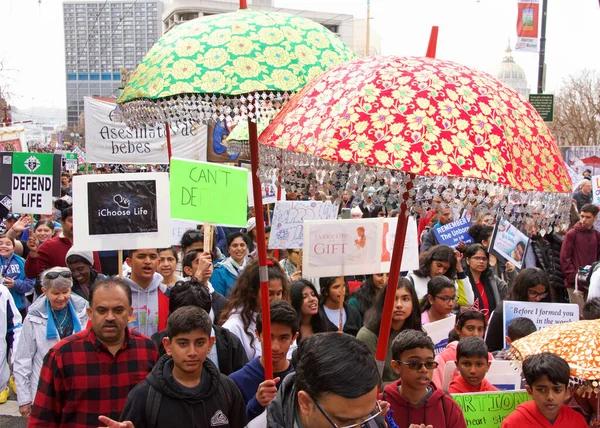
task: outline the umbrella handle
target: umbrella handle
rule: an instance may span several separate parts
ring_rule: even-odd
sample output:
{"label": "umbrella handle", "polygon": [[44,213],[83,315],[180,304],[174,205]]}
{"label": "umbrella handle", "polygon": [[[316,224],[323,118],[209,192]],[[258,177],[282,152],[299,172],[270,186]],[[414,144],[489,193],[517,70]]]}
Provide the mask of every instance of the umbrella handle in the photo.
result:
{"label": "umbrella handle", "polygon": [[438,26],[432,26],[429,42],[426,54],[426,57],[431,58],[435,58],[436,56],[437,40],[438,36],[439,28]]}
{"label": "umbrella handle", "polygon": [[247,9],[247,0],[240,0],[240,10],[243,9]]}

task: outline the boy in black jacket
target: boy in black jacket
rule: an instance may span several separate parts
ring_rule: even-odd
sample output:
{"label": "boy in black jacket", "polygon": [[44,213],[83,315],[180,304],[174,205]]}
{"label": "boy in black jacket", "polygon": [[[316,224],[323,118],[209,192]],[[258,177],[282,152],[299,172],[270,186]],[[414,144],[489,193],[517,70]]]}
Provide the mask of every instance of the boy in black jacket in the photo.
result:
{"label": "boy in black jacket", "polygon": [[210,337],[212,326],[208,313],[197,307],[188,306],[177,309],[169,318],[167,324],[167,335],[162,340],[167,355],[162,356],[146,380],[136,386],[130,393],[121,417],[122,421],[130,421],[136,428],[173,427],[211,427],[232,428],[243,427],[247,424],[245,406],[241,393],[234,382],[219,372],[217,368],[207,357],[215,339]]}

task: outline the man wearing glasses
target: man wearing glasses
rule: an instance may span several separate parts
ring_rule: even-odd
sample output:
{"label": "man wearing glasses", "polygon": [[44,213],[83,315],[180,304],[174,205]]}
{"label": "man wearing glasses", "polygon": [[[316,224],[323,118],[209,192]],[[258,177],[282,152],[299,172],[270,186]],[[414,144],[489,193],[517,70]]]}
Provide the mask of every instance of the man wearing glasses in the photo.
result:
{"label": "man wearing glasses", "polygon": [[375,361],[366,346],[350,335],[335,333],[320,333],[304,339],[299,345],[294,363],[297,372],[288,375],[283,381],[275,399],[267,406],[267,410],[249,424],[248,428],[268,427],[273,428],[348,428],[352,427],[377,428],[386,428],[384,416],[389,406],[386,402],[377,401],[377,390],[380,380]]}

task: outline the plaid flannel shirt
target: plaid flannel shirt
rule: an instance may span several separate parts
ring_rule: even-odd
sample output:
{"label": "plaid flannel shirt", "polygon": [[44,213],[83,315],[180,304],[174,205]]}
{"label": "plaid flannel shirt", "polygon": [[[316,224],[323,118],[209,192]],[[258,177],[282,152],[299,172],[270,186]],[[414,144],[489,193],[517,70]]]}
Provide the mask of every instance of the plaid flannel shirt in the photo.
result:
{"label": "plaid flannel shirt", "polygon": [[98,416],[104,415],[118,421],[125,404],[128,394],[136,385],[144,380],[158,359],[158,353],[155,345],[150,339],[137,332],[127,329],[125,342],[120,350],[114,355],[99,341],[91,328],[67,337],[53,347],[45,357],[28,427],[99,427]]}

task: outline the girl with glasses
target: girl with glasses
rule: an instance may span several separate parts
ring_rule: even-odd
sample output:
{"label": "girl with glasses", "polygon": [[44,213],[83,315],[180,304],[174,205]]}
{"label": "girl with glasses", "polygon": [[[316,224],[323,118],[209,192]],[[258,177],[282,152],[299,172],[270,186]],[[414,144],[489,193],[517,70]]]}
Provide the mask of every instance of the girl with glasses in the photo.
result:
{"label": "girl with glasses", "polygon": [[421,301],[421,321],[423,325],[446,318],[451,314],[456,305],[456,291],[454,283],[444,276],[438,276],[428,281],[428,293]]}
{"label": "girl with glasses", "polygon": [[[547,273],[538,268],[525,268],[516,277],[514,284],[507,299],[511,301],[532,302],[542,302],[549,303],[556,302],[553,293],[553,289],[550,285],[550,279]],[[495,311],[490,320],[489,330],[486,339],[486,343],[490,351],[497,351],[503,349],[504,345],[504,330],[503,323],[504,317],[502,304]]]}
{"label": "girl with glasses", "polygon": [[502,302],[508,294],[509,285],[516,274],[516,270],[513,264],[507,263],[506,268],[508,283],[495,275],[489,267],[489,256],[488,252],[484,246],[480,244],[471,244],[465,252],[465,259],[467,267],[467,273],[470,280],[478,307],[488,311],[486,317],[489,322],[489,314],[498,307],[502,306]]}

